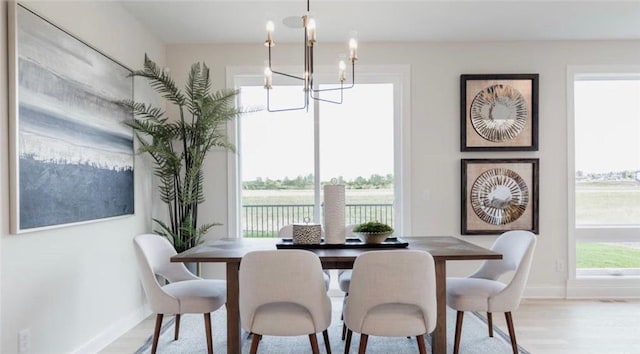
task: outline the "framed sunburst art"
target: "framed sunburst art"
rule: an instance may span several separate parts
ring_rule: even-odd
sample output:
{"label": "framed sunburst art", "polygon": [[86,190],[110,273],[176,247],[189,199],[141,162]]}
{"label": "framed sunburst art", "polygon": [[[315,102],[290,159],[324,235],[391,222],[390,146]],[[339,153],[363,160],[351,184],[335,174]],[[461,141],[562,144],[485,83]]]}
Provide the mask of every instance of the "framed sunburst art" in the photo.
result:
{"label": "framed sunburst art", "polygon": [[460,117],[461,123],[461,151],[538,151],[538,74],[484,74],[470,75],[466,74],[460,76],[461,90]]}
{"label": "framed sunburst art", "polygon": [[510,230],[528,230],[537,234],[539,226],[538,211],[539,159],[461,159],[461,231],[463,235],[497,234]]}

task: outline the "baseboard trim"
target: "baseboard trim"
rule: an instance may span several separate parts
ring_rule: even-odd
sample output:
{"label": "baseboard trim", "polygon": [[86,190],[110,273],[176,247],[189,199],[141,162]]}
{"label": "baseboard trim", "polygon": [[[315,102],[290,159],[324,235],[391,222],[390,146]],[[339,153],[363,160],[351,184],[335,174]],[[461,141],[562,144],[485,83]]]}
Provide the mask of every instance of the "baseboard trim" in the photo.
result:
{"label": "baseboard trim", "polygon": [[563,286],[556,286],[551,285],[547,286],[527,286],[523,294],[523,298],[536,299],[564,299],[566,296],[566,288]]}
{"label": "baseboard trim", "polygon": [[523,298],[532,299],[636,299],[640,298],[640,287],[629,282],[623,283],[618,279],[583,279],[585,280],[569,281],[566,286],[548,285],[550,286],[527,286],[524,291]]}
{"label": "baseboard trim", "polygon": [[149,316],[151,312],[148,306],[143,306],[129,315],[122,318],[115,322],[102,332],[75,350],[70,353],[73,354],[85,354],[96,353],[101,351],[118,338],[135,327]]}
{"label": "baseboard trim", "polygon": [[567,287],[567,299],[623,299],[640,298],[640,287],[635,284],[631,284],[627,281],[615,279],[583,279],[570,282]]}

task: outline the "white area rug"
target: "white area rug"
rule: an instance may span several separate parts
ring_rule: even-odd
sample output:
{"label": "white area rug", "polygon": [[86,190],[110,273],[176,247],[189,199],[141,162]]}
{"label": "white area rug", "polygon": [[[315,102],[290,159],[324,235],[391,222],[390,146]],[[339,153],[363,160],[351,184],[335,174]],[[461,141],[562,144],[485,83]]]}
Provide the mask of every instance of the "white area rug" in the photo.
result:
{"label": "white area rug", "polygon": [[[471,313],[465,313],[462,331],[460,354],[512,354],[511,346],[507,335],[494,325],[494,338],[488,337],[488,330],[485,318]],[[158,353],[166,354],[207,353],[206,340],[204,333],[204,320],[202,315],[182,315],[179,340],[173,341],[174,329],[172,317],[165,318],[165,324],[158,346]],[[311,353],[308,336],[294,337],[274,337],[264,336],[261,342],[257,353],[262,354],[292,354]],[[409,339],[405,337],[397,338],[369,336],[367,350],[368,354],[413,353],[419,353],[415,337]],[[329,329],[329,333],[332,353],[339,354],[343,353],[345,342],[341,340],[342,323],[340,316],[342,304],[341,299],[332,300],[333,310],[332,324]],[[222,308],[212,314],[214,353],[219,354],[226,353],[226,310]],[[448,352],[452,354],[455,324],[455,312],[448,308],[447,315],[447,340]],[[359,344],[359,334],[353,333],[350,353],[357,353]],[[136,354],[149,353],[151,346],[151,337],[136,353]],[[249,353],[251,342],[244,332],[243,353]],[[321,332],[318,336],[318,342],[321,353],[326,353]],[[520,354],[530,354],[524,348],[520,347]],[[428,337],[427,344],[428,353],[431,353]]]}

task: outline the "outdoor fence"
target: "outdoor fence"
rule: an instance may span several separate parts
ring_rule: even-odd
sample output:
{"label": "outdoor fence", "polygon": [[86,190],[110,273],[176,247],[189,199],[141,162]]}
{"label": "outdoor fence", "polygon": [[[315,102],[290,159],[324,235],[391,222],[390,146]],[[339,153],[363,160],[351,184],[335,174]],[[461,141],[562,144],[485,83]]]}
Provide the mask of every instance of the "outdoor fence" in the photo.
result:
{"label": "outdoor fence", "polygon": [[[242,219],[243,237],[276,237],[280,228],[286,225],[296,223],[304,223],[306,217],[313,221],[314,211],[314,204],[299,204],[297,205],[244,205],[242,209]],[[345,204],[345,225],[353,224],[357,224],[370,221],[378,221],[393,226],[393,204]]]}

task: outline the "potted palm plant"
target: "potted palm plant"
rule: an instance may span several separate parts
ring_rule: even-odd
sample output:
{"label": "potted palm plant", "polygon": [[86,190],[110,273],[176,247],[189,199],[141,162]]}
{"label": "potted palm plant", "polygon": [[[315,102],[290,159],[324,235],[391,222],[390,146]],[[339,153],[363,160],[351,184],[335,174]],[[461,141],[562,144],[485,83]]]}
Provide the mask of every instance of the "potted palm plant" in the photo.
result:
{"label": "potted palm plant", "polygon": [[228,141],[225,123],[237,117],[243,112],[234,105],[238,90],[225,89],[212,92],[209,68],[203,63],[196,63],[191,66],[184,92],[179,89],[170,75],[145,55],[144,68],[134,72],[130,75],[146,78],[153,89],[176,108],[177,117],[169,117],[163,109],[131,100],[122,103],[134,112],[134,119],[126,123],[133,128],[140,145],[139,152],[148,154],[155,164],[154,173],[159,179],[158,186],[160,198],[166,205],[168,213],[167,221],[154,217],[154,221],[158,227],[155,232],[168,238],[173,244],[177,252],[182,252],[202,242],[202,238],[210,228],[220,223],[203,223],[198,218],[198,206],[205,201],[202,167],[208,152],[215,148],[234,150],[234,145]]}

